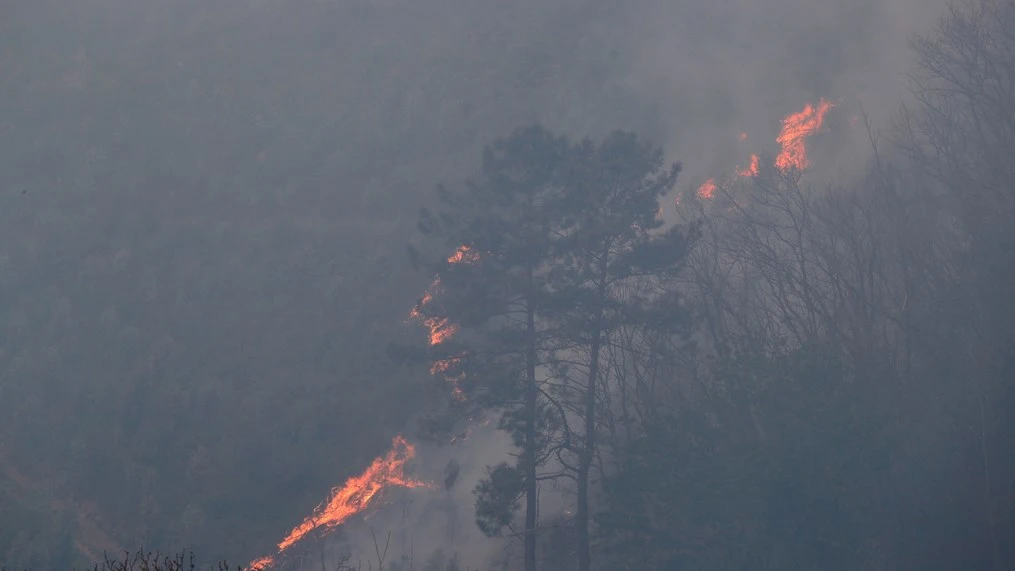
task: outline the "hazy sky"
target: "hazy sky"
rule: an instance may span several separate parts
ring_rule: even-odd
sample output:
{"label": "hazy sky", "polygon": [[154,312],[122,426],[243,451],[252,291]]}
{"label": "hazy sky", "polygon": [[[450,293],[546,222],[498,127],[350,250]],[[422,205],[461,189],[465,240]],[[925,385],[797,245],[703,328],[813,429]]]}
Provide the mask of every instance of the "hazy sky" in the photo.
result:
{"label": "hazy sky", "polygon": [[[0,211],[0,282],[10,309],[8,348],[20,357],[0,395],[0,422],[53,445],[22,447],[23,457],[51,456],[55,474],[74,450],[90,452],[106,445],[108,433],[85,434],[70,420],[56,429],[38,410],[66,410],[85,418],[112,418],[119,403],[181,393],[208,408],[191,414],[223,419],[226,409],[237,408],[208,439],[230,454],[222,473],[247,471],[265,445],[275,461],[252,476],[251,490],[286,484],[301,501],[315,501],[392,437],[401,408],[379,420],[355,457],[340,445],[342,419],[334,404],[367,417],[372,412],[316,389],[352,386],[379,402],[417,379],[374,376],[383,345],[404,321],[412,300],[403,254],[417,208],[438,181],[453,184],[478,163],[481,143],[537,119],[577,136],[630,127],[661,143],[685,168],[684,184],[732,168],[751,152],[773,151],[780,118],[823,96],[853,115],[859,102],[882,124],[904,95],[902,74],[912,62],[907,40],[940,16],[943,0],[0,0],[0,188],[9,198]],[[469,491],[492,454],[464,465],[458,495],[467,526]],[[282,521],[261,523],[257,542],[307,515],[280,502],[271,507]],[[314,442],[293,446],[282,434],[315,434],[333,454],[322,460]],[[242,501],[239,492],[223,487],[214,498],[223,505]],[[281,409],[280,428],[265,428],[259,417]],[[153,485],[159,493],[180,488],[168,475]],[[24,404],[23,422],[3,407]],[[174,432],[165,441],[193,452]],[[557,69],[561,59],[583,71]],[[446,458],[437,454],[432,469],[442,469]]]}
{"label": "hazy sky", "polygon": [[907,43],[914,33],[928,28],[940,14],[946,0],[777,0],[761,2],[742,0],[707,2],[647,0],[632,12],[630,49],[636,54],[628,81],[657,103],[672,153],[686,161],[689,174],[701,174],[701,169],[728,168],[724,162],[744,151],[737,134],[747,131],[752,140],[772,145],[782,116],[822,97],[841,102],[852,115],[860,102],[876,122],[884,123],[903,95],[904,74],[912,60]]}

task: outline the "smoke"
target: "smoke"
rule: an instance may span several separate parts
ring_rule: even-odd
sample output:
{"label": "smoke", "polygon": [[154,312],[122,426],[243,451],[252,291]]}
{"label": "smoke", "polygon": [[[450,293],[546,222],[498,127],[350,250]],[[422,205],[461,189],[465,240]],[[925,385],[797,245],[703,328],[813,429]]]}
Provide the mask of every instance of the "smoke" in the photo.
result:
{"label": "smoke", "polygon": [[[884,125],[905,95],[905,73],[911,65],[909,41],[913,34],[927,30],[947,0],[859,0],[851,3],[834,0],[781,0],[763,3],[740,0],[713,3],[645,0],[628,3],[619,11],[626,17],[616,24],[625,28],[628,70],[620,75],[629,96],[653,114],[645,135],[664,144],[669,154],[683,162],[692,182],[737,168],[757,171],[757,152],[772,159],[781,148],[776,140],[785,117],[824,100],[835,102],[824,127],[836,135],[825,141],[809,141],[807,151],[815,170],[823,177],[849,171],[848,162],[863,160],[869,153],[867,134],[860,117],[865,113],[875,126]],[[374,563],[387,544],[386,563],[411,558],[417,567],[436,550],[458,554],[470,565],[496,565],[513,556],[512,544],[484,537],[474,525],[473,490],[488,466],[508,459],[512,448],[507,436],[489,427],[478,427],[466,441],[443,447],[419,446],[417,476],[440,483],[449,460],[462,467],[454,486],[432,490],[397,490],[389,506],[349,525],[329,543],[327,554],[333,561],[348,553],[354,563]],[[547,490],[541,494],[541,515],[552,517],[566,512],[571,500],[563,490]]]}
{"label": "smoke", "polygon": [[365,569],[376,566],[382,557],[386,569],[393,564],[419,569],[439,551],[447,557],[457,554],[463,564],[484,567],[501,563],[512,556],[512,545],[501,538],[486,538],[475,525],[473,489],[486,474],[486,467],[505,461],[512,449],[510,438],[491,423],[474,425],[467,438],[445,445],[422,443],[416,445],[417,455],[407,468],[414,478],[433,483],[433,487],[411,489],[389,488],[376,504],[361,516],[354,518],[333,532],[302,544],[280,562],[279,569],[321,569],[322,559],[326,569],[333,569],[348,558],[347,564]]}
{"label": "smoke", "polygon": [[[10,188],[48,189],[46,203],[32,201],[33,217],[7,207],[8,248],[16,270],[42,296],[13,306],[19,321],[46,323],[50,307],[95,305],[83,292],[112,291],[125,300],[150,298],[128,288],[125,295],[97,278],[80,288],[75,279],[48,281],[48,255],[97,244],[80,256],[92,266],[52,265],[71,276],[94,275],[101,259],[120,265],[120,252],[132,252],[130,264],[164,260],[167,244],[177,248],[189,269],[153,262],[136,271],[177,303],[167,324],[109,298],[104,314],[123,315],[125,340],[173,328],[177,339],[170,368],[207,370],[272,370],[258,363],[297,362],[310,369],[282,389],[271,385],[271,372],[246,380],[271,395],[314,394],[351,351],[334,351],[335,361],[299,352],[273,353],[278,346],[312,346],[335,330],[334,316],[387,305],[401,292],[400,270],[353,264],[403,241],[403,224],[433,181],[450,181],[475,165],[479,144],[534,119],[577,136],[613,128],[632,128],[666,146],[669,155],[683,162],[688,183],[748,166],[751,153],[775,154],[781,118],[823,98],[837,102],[827,128],[841,132],[861,107],[882,124],[904,94],[904,72],[911,66],[908,38],[936,20],[947,0],[582,0],[467,0],[159,1],[94,0],[5,2],[0,10],[0,61],[11,111],[0,122],[6,140],[32,143],[7,146],[12,168],[2,175]],[[442,482],[448,461],[456,458],[461,472],[450,490],[391,490],[384,505],[323,541],[331,557],[346,549],[365,562],[374,557],[372,527],[381,541],[392,531],[389,562],[411,551],[417,562],[439,547],[475,564],[501,553],[502,541],[484,539],[474,526],[472,490],[488,465],[511,459],[508,438],[491,428],[477,428],[469,440],[445,448],[418,444],[415,477]],[[226,434],[260,434],[261,417],[277,414],[279,401],[222,382],[208,390],[243,403]],[[297,473],[312,456],[287,444],[226,436],[222,458],[269,458]],[[312,269],[275,290],[258,290],[257,305],[227,304],[208,312],[207,300],[246,289],[279,271],[274,262],[293,259]],[[203,340],[194,329],[255,346],[241,361],[205,361]],[[859,130],[845,149],[807,142],[814,168],[867,152]],[[246,505],[250,489],[272,490],[274,470],[251,470],[260,478],[220,493],[222,505]],[[100,419],[119,415],[81,406],[80,386],[39,401]],[[261,344],[260,328],[235,324],[278,322],[277,331],[296,331],[300,342]],[[302,411],[284,416],[279,425],[346,426]],[[219,228],[269,228],[244,235],[241,249],[220,238]],[[559,67],[587,61],[588,74],[564,84]],[[126,363],[121,369],[78,372],[89,378],[134,378]],[[71,450],[55,446],[30,450],[61,463]],[[162,478],[154,489],[179,489],[169,470],[148,467]],[[352,379],[374,378],[377,369],[364,357]],[[218,247],[184,258],[187,247],[204,239]],[[100,445],[73,430],[76,450]],[[329,271],[343,248],[352,253],[340,271]],[[267,513],[289,510],[284,493]],[[88,402],[121,402],[111,396],[89,394]],[[49,415],[6,415],[23,423]],[[561,63],[560,53],[576,51],[583,57]],[[223,474],[251,467],[223,462]],[[254,199],[282,206],[253,209]],[[307,299],[308,306],[282,303],[288,299]],[[557,497],[544,496],[545,514]],[[128,228],[115,236],[99,228]],[[264,305],[265,291],[280,303]],[[251,268],[248,275],[221,268]],[[335,441],[356,437],[335,431]],[[587,34],[565,26],[587,26]]]}
{"label": "smoke", "polygon": [[[387,489],[371,508],[335,529],[309,536],[273,564],[272,569],[299,570],[337,569],[342,565],[365,569],[376,568],[382,560],[386,569],[422,569],[427,561],[457,557],[463,568],[516,568],[522,559],[521,539],[512,537],[509,529],[500,537],[485,537],[475,524],[474,491],[479,481],[487,475],[487,467],[509,460],[516,450],[508,436],[496,428],[496,423],[480,420],[473,424],[466,437],[444,445],[421,443],[415,445],[417,455],[406,468],[413,478],[432,483],[431,487]],[[569,517],[574,507],[572,493],[549,481],[540,487],[540,521],[548,532],[560,521]]]}
{"label": "smoke", "polygon": [[761,152],[772,152],[781,117],[823,97],[840,103],[835,114],[857,115],[861,107],[876,124],[883,124],[904,95],[904,75],[911,63],[908,41],[914,33],[925,30],[940,13],[947,0],[858,0],[850,3],[837,0],[800,0],[699,2],[646,0],[633,13],[630,38],[631,68],[625,83],[658,110],[657,137],[665,142],[671,155],[683,161],[688,176],[704,178],[729,167],[729,160],[744,160],[746,143],[769,145]]}

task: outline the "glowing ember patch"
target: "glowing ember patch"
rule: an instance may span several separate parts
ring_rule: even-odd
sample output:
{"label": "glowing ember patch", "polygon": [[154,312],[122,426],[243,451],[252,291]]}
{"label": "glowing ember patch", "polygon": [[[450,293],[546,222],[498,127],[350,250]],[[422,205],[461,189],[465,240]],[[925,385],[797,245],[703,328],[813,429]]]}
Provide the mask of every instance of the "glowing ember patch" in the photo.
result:
{"label": "glowing ember patch", "polygon": [[[440,317],[423,317],[422,308],[432,302],[434,293],[439,291],[441,286],[439,275],[426,291],[423,297],[417,305],[410,310],[410,318],[420,320],[429,332],[429,341],[431,346],[435,346],[450,340],[457,332],[459,328],[448,319]],[[479,261],[479,254],[468,246],[462,245],[446,261],[452,265],[461,263],[470,264]]]}
{"label": "glowing ember patch", "polygon": [[758,155],[752,155],[750,165],[747,169],[738,170],[738,175],[745,177],[753,177],[759,175],[760,161]]}
{"label": "glowing ember patch", "polygon": [[742,141],[746,141],[748,138],[748,134],[745,132],[741,132],[739,136],[739,140]]}
{"label": "glowing ember patch", "polygon": [[447,372],[451,367],[458,364],[461,359],[457,357],[453,357],[451,358],[438,360],[433,362],[430,370],[431,374],[435,375],[439,373]]}
{"label": "glowing ember patch", "polygon": [[457,325],[451,323],[449,319],[445,318],[428,318],[424,320],[424,324],[430,331],[430,344],[433,346],[439,345],[451,339],[459,329]]}
{"label": "glowing ember patch", "polygon": [[[385,456],[376,458],[372,463],[361,475],[351,478],[340,488],[333,489],[330,499],[316,508],[312,514],[290,532],[278,545],[279,556],[311,532],[319,528],[332,529],[344,523],[351,517],[365,510],[375,498],[385,490],[393,487],[416,488],[433,486],[427,483],[409,478],[404,473],[404,465],[415,456],[415,448],[399,435],[393,439],[392,448]],[[276,559],[272,557],[264,557],[251,562],[248,567],[252,570],[262,570],[272,565]]]}
{"label": "glowing ember patch", "polygon": [[790,114],[782,120],[782,129],[776,141],[783,147],[775,161],[775,166],[783,171],[806,169],[809,165],[806,152],[805,140],[821,128],[826,114],[835,105],[822,98],[817,105],[807,104],[802,111]]}
{"label": "glowing ember patch", "polygon": [[[430,290],[439,287],[439,279],[434,281],[430,288],[425,292],[423,297],[420,303],[420,306],[425,306],[433,300],[433,296]],[[419,317],[419,312],[418,308],[413,308],[412,312],[414,317]]]}
{"label": "glowing ember patch", "polygon": [[448,263],[451,264],[464,263],[469,264],[474,263],[479,260],[479,254],[477,253],[468,246],[462,245],[457,249],[453,255],[448,258]]}
{"label": "glowing ember patch", "polygon": [[433,301],[433,292],[439,290],[440,286],[440,279],[436,278],[417,305],[410,310],[410,318],[420,320],[428,330],[429,334],[429,341],[431,346],[435,346],[445,342],[453,337],[458,330],[457,326],[451,323],[449,319],[441,317],[424,317],[421,309]]}
{"label": "glowing ember patch", "polygon": [[465,380],[465,373],[459,373],[458,375],[445,377],[445,381],[452,385],[451,394],[454,399],[459,402],[465,402],[467,398],[464,392],[459,385]]}
{"label": "glowing ember patch", "polygon": [[704,199],[709,200],[713,198],[717,189],[717,186],[715,180],[710,178],[698,188],[697,193],[700,198]]}
{"label": "glowing ember patch", "polygon": [[[415,448],[399,435],[393,439],[392,448],[385,456],[376,458],[373,462],[361,475],[351,478],[340,488],[334,488],[328,501],[320,505],[278,544],[278,555],[261,557],[250,562],[247,567],[251,571],[262,571],[274,565],[277,557],[304,538],[309,533],[320,528],[332,529],[344,523],[351,517],[364,511],[379,494],[392,487],[417,488],[434,486],[428,483],[406,477],[404,473],[404,465],[415,456]],[[438,345],[448,340],[458,331],[458,327],[445,317],[423,317],[422,308],[433,302],[435,292],[440,291],[441,283],[437,276],[417,305],[410,310],[410,318],[419,320],[428,328],[430,345]],[[446,260],[450,264],[470,264],[479,260],[479,254],[463,244]],[[431,369],[432,374],[446,372],[461,359],[453,357],[433,362]],[[464,378],[464,373],[445,379],[453,386],[451,395],[458,400],[465,400],[465,394],[458,385]]]}

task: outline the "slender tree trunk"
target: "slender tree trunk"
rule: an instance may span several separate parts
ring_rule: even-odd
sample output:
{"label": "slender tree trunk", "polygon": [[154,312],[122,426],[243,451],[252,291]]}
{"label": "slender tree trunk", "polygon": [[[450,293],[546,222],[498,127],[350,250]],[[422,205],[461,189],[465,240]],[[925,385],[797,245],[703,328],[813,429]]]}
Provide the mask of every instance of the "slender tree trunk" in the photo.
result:
{"label": "slender tree trunk", "polygon": [[599,365],[602,337],[604,304],[606,291],[608,252],[604,254],[601,264],[595,321],[590,344],[590,352],[589,371],[585,397],[585,434],[584,445],[580,454],[578,470],[576,520],[578,571],[589,571],[591,567],[589,491],[589,478],[595,453],[596,409],[596,390],[599,373]]}
{"label": "slender tree trunk", "polygon": [[585,442],[580,455],[577,489],[576,527],[578,547],[578,571],[589,571],[591,564],[589,520],[589,476],[594,455],[595,437],[595,409],[596,405],[595,394],[599,365],[599,354],[601,342],[601,331],[597,328],[593,335],[590,347],[591,353],[588,383],[586,388],[585,403]]}
{"label": "slender tree trunk", "polygon": [[[537,391],[535,369],[536,365],[535,312],[530,294],[528,302],[526,333],[527,337],[526,360],[525,416],[526,422],[525,435],[524,463],[526,487],[526,496],[524,550],[524,559],[525,571],[536,571],[537,508],[536,447]],[[533,282],[533,271],[530,266],[528,273],[529,291],[532,292]]]}

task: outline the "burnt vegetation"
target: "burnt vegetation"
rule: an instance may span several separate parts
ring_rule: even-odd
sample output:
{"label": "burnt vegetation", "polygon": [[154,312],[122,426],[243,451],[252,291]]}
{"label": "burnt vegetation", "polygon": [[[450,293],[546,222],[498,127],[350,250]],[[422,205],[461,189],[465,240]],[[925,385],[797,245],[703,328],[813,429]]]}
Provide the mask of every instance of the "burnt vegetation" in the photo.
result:
{"label": "burnt vegetation", "polygon": [[[7,345],[0,354],[0,562],[23,568],[74,567],[106,571],[192,571],[201,567],[188,552],[172,557],[143,551],[98,563],[89,560],[117,542],[196,546],[240,561],[267,552],[335,480],[355,474],[413,416],[412,441],[454,442],[489,417],[514,446],[470,483],[472,525],[502,549],[471,562],[453,541],[399,552],[372,530],[367,560],[313,553],[271,559],[274,568],[398,571],[674,569],[1004,571],[1015,569],[1015,1],[965,0],[950,7],[933,30],[912,40],[909,93],[890,123],[878,126],[858,112],[855,130],[866,140],[862,172],[828,183],[826,156],[812,155],[803,171],[762,154],[741,174],[698,191],[649,136],[596,124],[597,135],[579,139],[529,120],[504,97],[484,108],[419,88],[379,117],[331,116],[333,125],[302,118],[288,127],[225,105],[205,110],[144,108],[148,126],[138,127],[120,109],[91,110],[69,136],[82,162],[47,181],[77,180],[65,206],[39,192],[8,192],[0,260]],[[574,65],[568,89],[579,94],[602,68],[579,56],[545,67],[527,51],[501,72],[542,87],[536,104],[554,106],[553,66]],[[410,139],[418,122],[445,136],[442,155],[418,139],[369,150],[332,140],[332,128],[392,130]],[[129,135],[178,120],[215,140],[189,162],[174,162],[195,150],[166,139],[136,157]],[[435,485],[418,486],[451,502],[469,474],[468,458],[448,461]],[[117,217],[110,215],[135,187],[173,179],[172,190]],[[248,121],[270,144],[222,138],[211,121]],[[320,180],[354,178],[353,211],[334,206]],[[405,187],[466,172],[472,177],[399,202]],[[0,118],[0,128],[27,141],[33,120]],[[482,127],[505,135],[490,142],[467,126],[483,115],[502,117]],[[292,178],[266,167],[275,156],[305,168]],[[108,166],[106,153],[121,154],[152,172]],[[189,89],[231,94],[230,82],[195,83]],[[237,194],[201,194],[199,175]],[[611,3],[591,2],[597,23],[609,22]],[[115,219],[110,235],[73,233]],[[478,147],[483,150],[475,169],[457,166]],[[558,24],[576,15],[563,5],[550,12]],[[31,164],[30,151],[12,152],[12,159]],[[102,121],[121,121],[102,140]],[[293,248],[273,247],[300,234]],[[147,242],[129,238],[154,228]]]}

